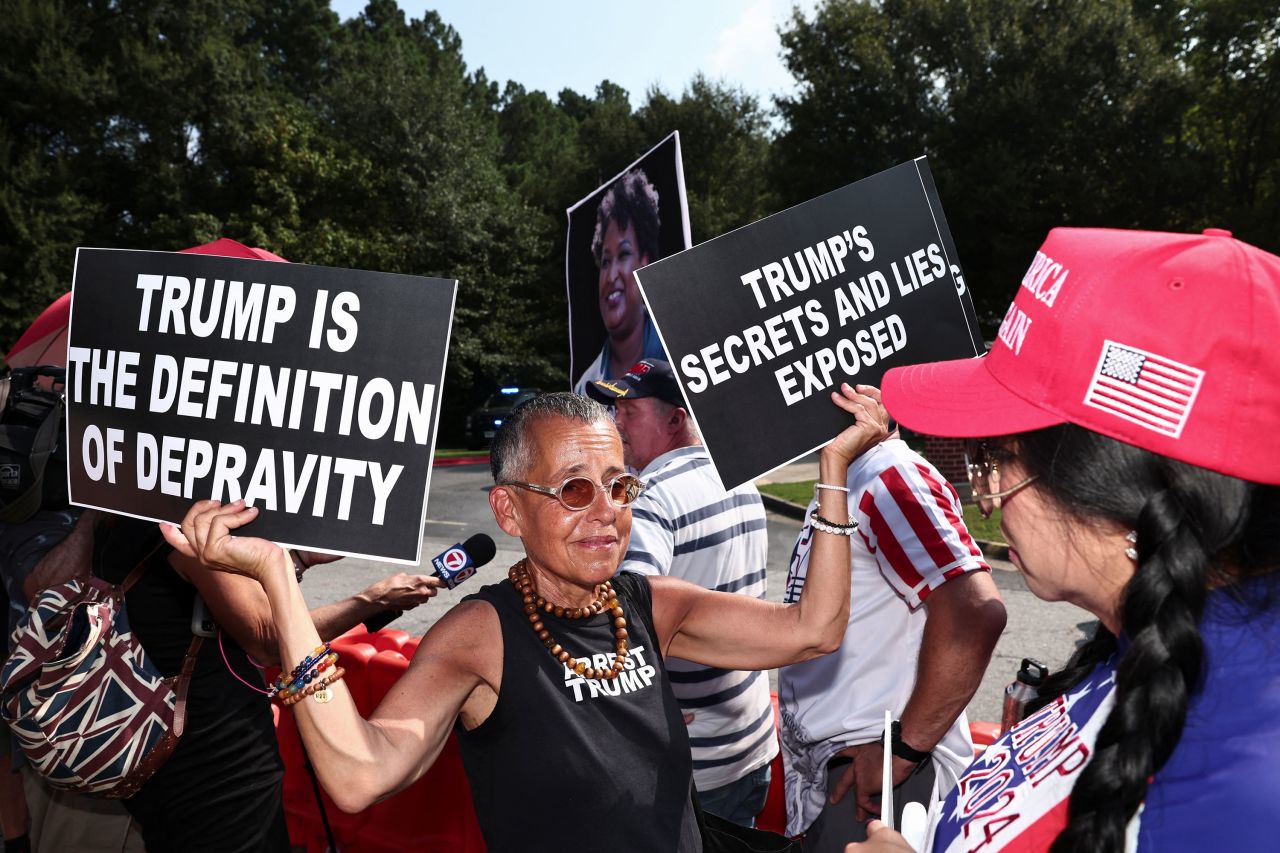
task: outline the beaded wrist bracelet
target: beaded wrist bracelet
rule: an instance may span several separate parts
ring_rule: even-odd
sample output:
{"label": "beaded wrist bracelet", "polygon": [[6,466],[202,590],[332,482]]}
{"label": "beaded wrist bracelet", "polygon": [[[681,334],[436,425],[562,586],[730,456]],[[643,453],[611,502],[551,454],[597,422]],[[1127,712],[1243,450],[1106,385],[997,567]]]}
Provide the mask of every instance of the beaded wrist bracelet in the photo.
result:
{"label": "beaded wrist bracelet", "polygon": [[282,698],[299,692],[308,684],[313,681],[316,675],[336,663],[338,656],[332,652],[330,644],[326,643],[318,647],[291,671],[287,678],[282,674],[268,692],[268,699],[278,695]]}
{"label": "beaded wrist bracelet", "polygon": [[310,695],[313,684],[328,683],[323,672],[336,664],[337,654],[331,653],[320,660],[314,669],[308,671],[285,686],[278,691],[278,697],[287,704],[292,704],[288,700],[293,697],[298,697],[302,695]]}
{"label": "beaded wrist bracelet", "polygon": [[342,679],[345,673],[345,669],[341,667],[335,667],[328,675],[308,684],[300,691],[284,696],[281,700],[283,705],[290,706],[310,695],[319,703],[323,704],[331,701],[332,696],[326,688]]}
{"label": "beaded wrist bracelet", "polygon": [[810,523],[813,529],[822,532],[834,535],[852,536],[858,528],[858,523],[856,520],[846,524],[842,524],[836,523],[822,517],[815,511],[810,516]]}

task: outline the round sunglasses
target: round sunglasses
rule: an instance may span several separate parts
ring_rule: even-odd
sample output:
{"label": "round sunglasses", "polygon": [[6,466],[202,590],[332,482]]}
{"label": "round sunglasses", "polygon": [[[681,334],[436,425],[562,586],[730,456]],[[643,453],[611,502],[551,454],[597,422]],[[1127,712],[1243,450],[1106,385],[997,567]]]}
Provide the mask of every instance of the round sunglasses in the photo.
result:
{"label": "round sunglasses", "polygon": [[999,464],[1002,457],[1007,460],[1012,457],[1005,451],[990,446],[985,439],[966,439],[964,447],[965,464],[971,488],[971,500],[976,503],[983,517],[988,519],[994,510],[1000,507],[1000,501],[1009,497],[1030,485],[1038,479],[1038,475],[1032,475],[1003,489]]}
{"label": "round sunglasses", "polygon": [[643,490],[644,484],[638,477],[625,473],[616,476],[600,485],[587,477],[577,476],[564,480],[560,486],[555,488],[528,483],[514,481],[504,484],[521,488],[554,497],[566,508],[573,511],[584,511],[594,502],[597,489],[603,491],[612,505],[618,508],[628,507],[637,500]]}

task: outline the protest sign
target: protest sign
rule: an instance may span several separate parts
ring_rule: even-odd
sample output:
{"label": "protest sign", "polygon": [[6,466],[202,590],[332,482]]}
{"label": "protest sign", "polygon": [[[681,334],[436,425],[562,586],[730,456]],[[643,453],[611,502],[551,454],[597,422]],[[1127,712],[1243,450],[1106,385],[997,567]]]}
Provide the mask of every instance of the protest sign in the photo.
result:
{"label": "protest sign", "polygon": [[584,393],[587,381],[618,376],[643,357],[666,358],[631,274],[634,269],[691,246],[679,136],[675,131],[632,164],[569,209],[566,248],[566,274],[570,337],[570,384],[577,393]]}
{"label": "protest sign", "polygon": [[293,546],[404,563],[418,563],[456,281],[194,254],[81,248],[77,251],[68,355],[67,410],[68,481],[72,503],[152,520],[179,522],[196,499],[245,500],[261,511],[245,532]]}
{"label": "protest sign", "polygon": [[920,157],[638,270],[635,275],[724,487],[734,488],[825,444],[850,421],[832,402],[829,393],[843,382],[877,384],[887,368],[910,363],[978,355],[984,350],[973,306],[927,163]]}

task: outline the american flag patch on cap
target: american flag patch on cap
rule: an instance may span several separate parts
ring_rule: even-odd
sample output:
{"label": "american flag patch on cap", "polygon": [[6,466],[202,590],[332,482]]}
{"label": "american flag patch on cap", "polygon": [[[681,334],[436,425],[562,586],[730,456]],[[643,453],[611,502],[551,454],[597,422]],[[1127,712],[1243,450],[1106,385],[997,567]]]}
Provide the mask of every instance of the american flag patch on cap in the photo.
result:
{"label": "american flag patch on cap", "polygon": [[1086,404],[1165,435],[1179,438],[1204,377],[1202,370],[1137,348],[1105,340],[1102,352],[1084,400]]}

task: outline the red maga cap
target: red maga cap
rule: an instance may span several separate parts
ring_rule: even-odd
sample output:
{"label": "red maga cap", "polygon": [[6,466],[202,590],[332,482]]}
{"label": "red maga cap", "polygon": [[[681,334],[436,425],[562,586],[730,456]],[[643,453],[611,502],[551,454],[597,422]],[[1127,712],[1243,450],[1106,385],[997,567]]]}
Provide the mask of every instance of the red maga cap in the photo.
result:
{"label": "red maga cap", "polygon": [[1280,454],[1274,446],[1280,435],[1280,258],[1233,238],[1228,230],[1206,229],[1202,235],[1098,229],[1053,229],[1027,272],[987,357],[892,368],[883,379],[883,398],[890,413],[911,430],[942,436],[973,437],[1011,434],[1067,422],[1166,456],[1254,482],[1280,484]]}

